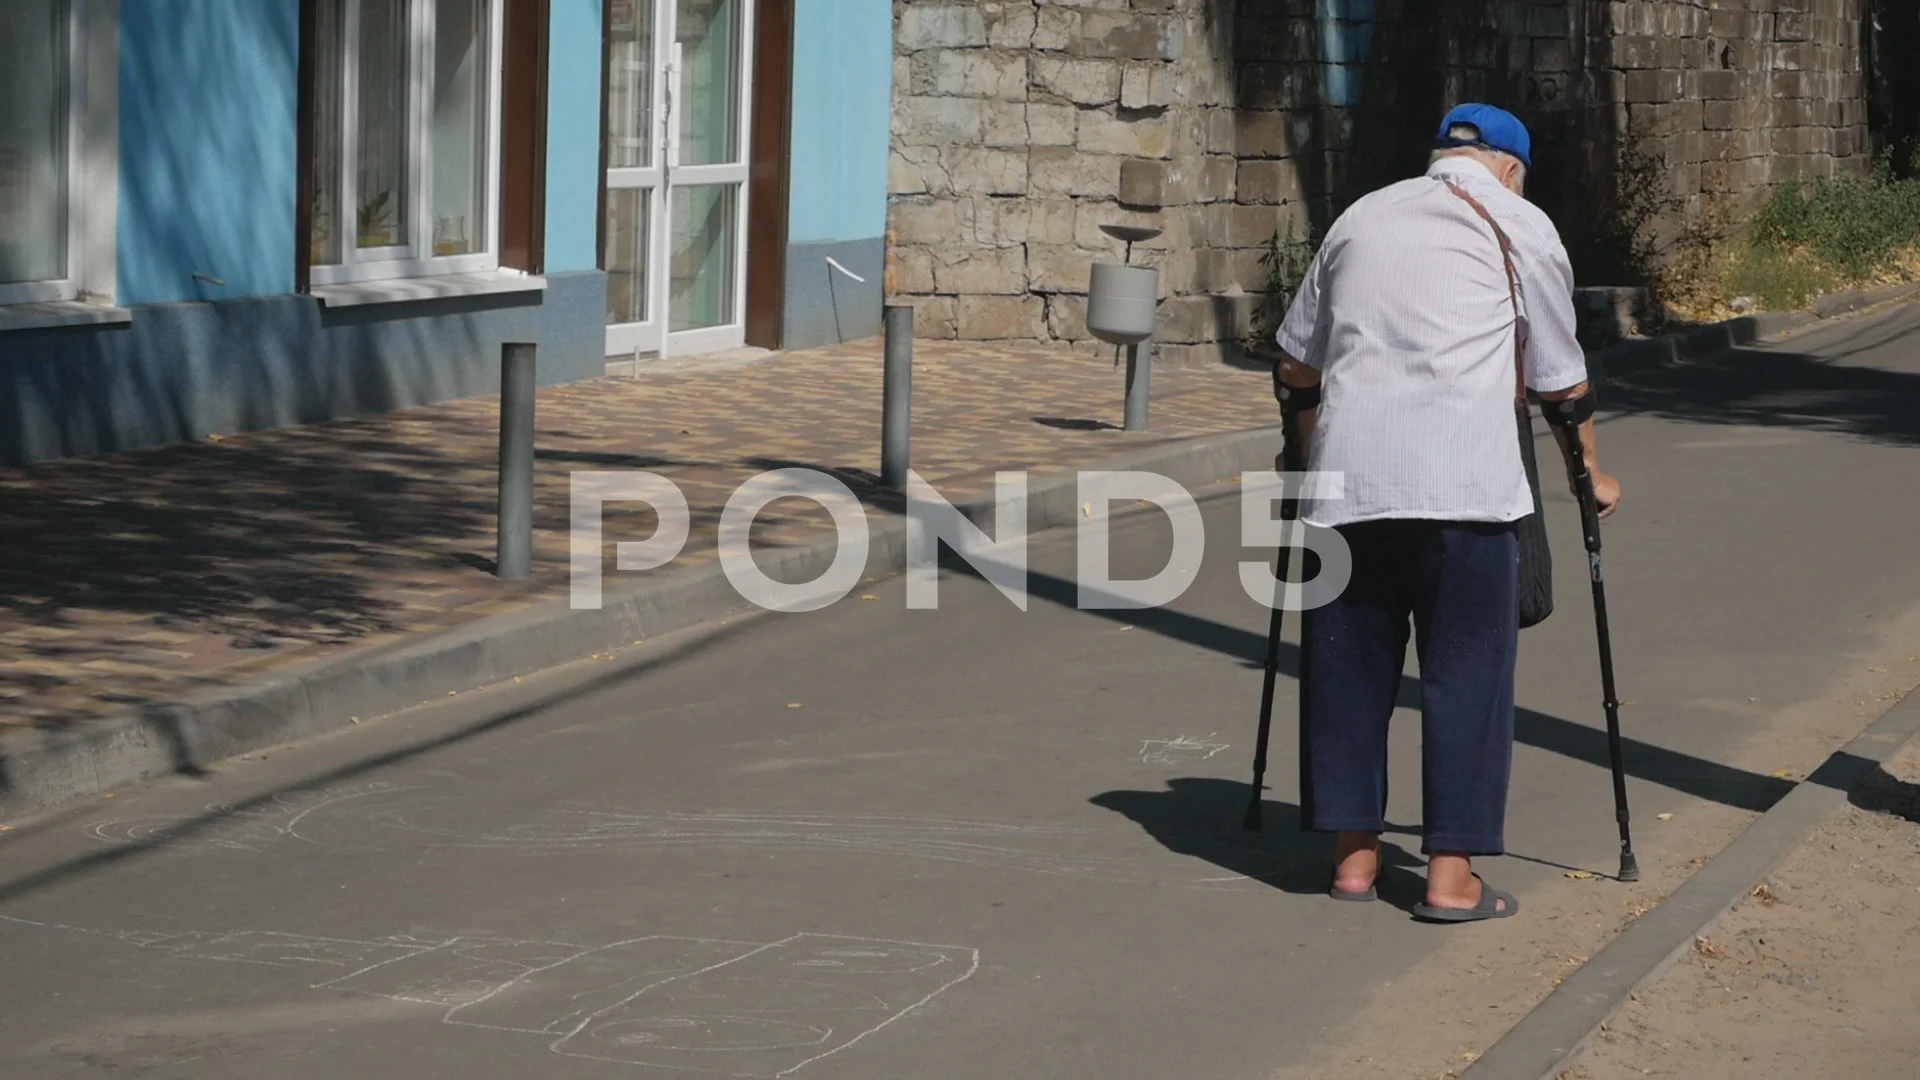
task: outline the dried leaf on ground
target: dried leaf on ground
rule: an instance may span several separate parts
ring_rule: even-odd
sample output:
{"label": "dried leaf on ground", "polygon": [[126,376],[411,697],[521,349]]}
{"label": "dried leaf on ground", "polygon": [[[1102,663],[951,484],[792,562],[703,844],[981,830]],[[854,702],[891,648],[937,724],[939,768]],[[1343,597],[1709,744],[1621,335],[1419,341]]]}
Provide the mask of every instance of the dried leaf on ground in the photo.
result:
{"label": "dried leaf on ground", "polygon": [[1696,953],[1711,959],[1725,959],[1731,956],[1730,952],[1723,946],[1705,937],[1697,936],[1694,945]]}

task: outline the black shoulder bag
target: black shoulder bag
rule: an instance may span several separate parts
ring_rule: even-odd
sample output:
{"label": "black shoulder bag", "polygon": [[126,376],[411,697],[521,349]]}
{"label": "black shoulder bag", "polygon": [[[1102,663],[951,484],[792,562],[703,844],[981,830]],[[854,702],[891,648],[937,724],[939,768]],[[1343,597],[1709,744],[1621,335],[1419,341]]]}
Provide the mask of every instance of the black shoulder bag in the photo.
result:
{"label": "black shoulder bag", "polygon": [[1543,509],[1531,415],[1524,380],[1524,361],[1526,346],[1526,321],[1520,309],[1518,275],[1513,265],[1508,237],[1480,202],[1451,181],[1446,181],[1448,188],[1468,204],[1491,227],[1500,247],[1515,315],[1515,342],[1514,363],[1516,384],[1514,406],[1520,451],[1533,501],[1533,512],[1516,522],[1519,551],[1518,586],[1519,626],[1526,629],[1545,621],[1553,611],[1552,562]]}

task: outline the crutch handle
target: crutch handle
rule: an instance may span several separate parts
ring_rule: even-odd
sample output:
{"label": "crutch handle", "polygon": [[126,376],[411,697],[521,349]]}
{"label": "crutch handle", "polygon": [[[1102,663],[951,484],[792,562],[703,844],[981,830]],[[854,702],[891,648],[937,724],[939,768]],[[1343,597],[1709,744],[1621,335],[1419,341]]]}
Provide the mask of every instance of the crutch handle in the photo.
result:
{"label": "crutch handle", "polygon": [[1590,472],[1581,463],[1572,477],[1581,518],[1585,546],[1590,555],[1599,555],[1602,546],[1597,496]]}
{"label": "crutch handle", "polygon": [[1598,555],[1601,549],[1601,535],[1597,496],[1591,472],[1588,468],[1580,448],[1579,421],[1564,410],[1549,408],[1543,410],[1549,423],[1561,428],[1564,438],[1562,445],[1570,482],[1579,507],[1585,546],[1590,555]]}

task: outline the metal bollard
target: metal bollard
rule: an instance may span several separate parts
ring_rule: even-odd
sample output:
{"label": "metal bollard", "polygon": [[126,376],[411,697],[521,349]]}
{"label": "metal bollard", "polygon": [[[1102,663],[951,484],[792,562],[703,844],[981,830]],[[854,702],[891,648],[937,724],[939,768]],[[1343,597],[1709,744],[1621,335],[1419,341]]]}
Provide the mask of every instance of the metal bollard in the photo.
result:
{"label": "metal bollard", "polygon": [[888,305],[885,310],[885,347],[883,401],[882,482],[886,487],[899,491],[906,490],[910,440],[912,353],[914,310],[910,305]]}
{"label": "metal bollard", "polygon": [[501,579],[517,580],[531,577],[533,448],[536,371],[536,344],[511,342],[502,345],[496,574]]}
{"label": "metal bollard", "polygon": [[1124,431],[1144,431],[1148,429],[1150,377],[1154,345],[1150,341],[1128,346],[1127,382],[1126,389]]}

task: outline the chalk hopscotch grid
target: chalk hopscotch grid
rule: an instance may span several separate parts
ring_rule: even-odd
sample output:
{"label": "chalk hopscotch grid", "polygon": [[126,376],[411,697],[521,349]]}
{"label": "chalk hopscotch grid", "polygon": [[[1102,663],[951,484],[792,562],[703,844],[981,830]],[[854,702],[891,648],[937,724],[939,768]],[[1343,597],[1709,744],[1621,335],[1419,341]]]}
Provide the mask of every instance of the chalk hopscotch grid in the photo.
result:
{"label": "chalk hopscotch grid", "polygon": [[[978,949],[869,937],[802,933],[764,944],[732,940],[649,935],[596,947],[562,942],[462,936],[431,943],[411,936],[366,941],[252,930],[158,932],[91,929],[0,914],[0,922],[58,932],[115,939],[134,947],[155,948],[181,959],[200,959],[294,969],[313,965],[346,966],[341,954],[395,950],[399,953],[310,985],[309,989],[342,991],[444,1009],[440,1023],[520,1034],[553,1035],[556,1021],[539,1028],[480,1023],[459,1016],[515,989],[528,987],[536,975],[556,970],[585,957],[644,942],[670,942],[743,951],[718,962],[657,978],[572,1024],[547,1046],[550,1053],[640,1067],[736,1076],[756,1080],[785,1077],[864,1042],[974,976],[981,966]],[[964,958],[965,969],[902,1007],[883,1004],[889,1013],[877,1023],[854,1031],[852,1037],[776,1072],[744,1072],[659,1061],[637,1061],[591,1053],[567,1045],[599,1021],[614,1015],[648,993],[675,983],[684,983],[803,942],[837,942],[920,951],[934,957],[933,962],[904,970],[908,974]],[[565,953],[546,963],[523,967],[520,973],[449,1006],[446,996],[433,996],[431,982],[393,992],[370,991],[346,985],[396,965],[458,950],[463,945],[473,948],[527,947]],[[281,954],[270,960],[205,950],[222,944],[264,941],[289,949],[305,948],[314,953],[333,951],[334,959]],[[809,1029],[820,1032],[820,1044],[832,1042],[836,1029]],[[666,1048],[673,1052],[699,1052],[702,1048]],[[735,1019],[721,1013],[708,1019]]]}

